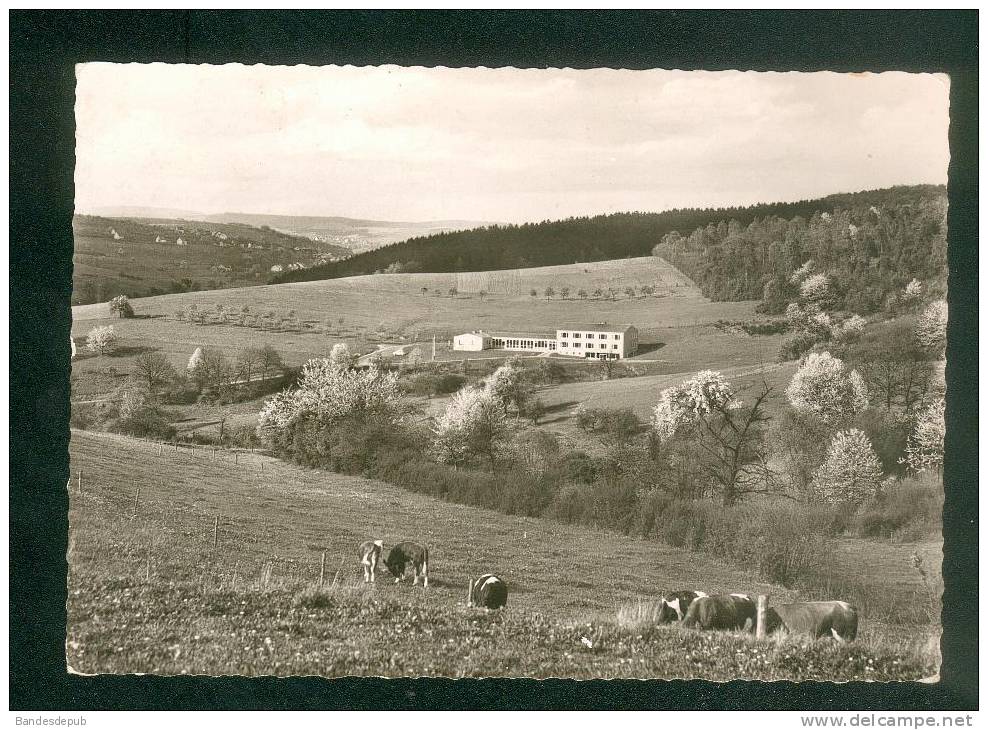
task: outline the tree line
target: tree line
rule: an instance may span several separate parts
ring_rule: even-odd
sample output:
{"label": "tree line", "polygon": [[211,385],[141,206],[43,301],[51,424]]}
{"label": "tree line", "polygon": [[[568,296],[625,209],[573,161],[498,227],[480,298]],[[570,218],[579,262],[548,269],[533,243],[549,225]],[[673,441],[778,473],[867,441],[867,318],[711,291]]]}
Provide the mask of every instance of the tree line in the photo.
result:
{"label": "tree line", "polygon": [[286,272],[273,277],[274,283],[326,279],[388,271],[465,272],[566,264],[648,255],[664,236],[675,231],[688,231],[733,219],[742,228],[757,219],[811,217],[816,211],[865,206],[889,206],[902,199],[922,198],[944,189],[936,186],[916,186],[834,195],[819,199],[787,203],[758,204],[746,207],[677,209],[659,213],[631,212],[516,225],[496,225],[464,231],[449,232],[414,238],[302,271]]}

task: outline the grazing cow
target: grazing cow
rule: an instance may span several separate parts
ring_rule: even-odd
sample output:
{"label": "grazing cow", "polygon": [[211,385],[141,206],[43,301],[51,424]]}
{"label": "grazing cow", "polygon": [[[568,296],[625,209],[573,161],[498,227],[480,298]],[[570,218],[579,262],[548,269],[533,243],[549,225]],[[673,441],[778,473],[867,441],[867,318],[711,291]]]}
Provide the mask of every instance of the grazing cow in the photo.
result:
{"label": "grazing cow", "polygon": [[706,592],[683,590],[666,593],[660,601],[660,607],[659,611],[658,622],[662,624],[674,622],[683,620],[689,607],[694,600],[698,598],[707,596]]}
{"label": "grazing cow", "polygon": [[491,609],[498,609],[504,607],[507,602],[508,590],[506,584],[500,579],[492,574],[484,574],[475,581],[471,579],[469,584],[467,605]]}
{"label": "grazing cow", "polygon": [[391,574],[395,576],[395,583],[399,583],[404,576],[407,564],[413,565],[414,575],[413,585],[417,584],[420,577],[424,578],[424,587],[428,588],[429,553],[427,547],[411,541],[405,541],[394,546],[384,562]]}
{"label": "grazing cow", "polygon": [[792,634],[806,635],[812,638],[831,637],[841,642],[855,639],[857,635],[858,621],[858,612],[854,607],[844,601],[819,601],[788,604],[765,610],[766,633],[782,631]]}
{"label": "grazing cow", "polygon": [[730,594],[698,597],[690,605],[682,622],[683,627],[695,627],[705,630],[713,629],[734,630],[742,629],[750,631],[754,629],[756,618],[756,603],[747,594]]}
{"label": "grazing cow", "polygon": [[364,574],[364,583],[371,583],[375,582],[375,573],[383,551],[383,540],[363,541],[359,547],[359,552],[360,562],[363,568]]}

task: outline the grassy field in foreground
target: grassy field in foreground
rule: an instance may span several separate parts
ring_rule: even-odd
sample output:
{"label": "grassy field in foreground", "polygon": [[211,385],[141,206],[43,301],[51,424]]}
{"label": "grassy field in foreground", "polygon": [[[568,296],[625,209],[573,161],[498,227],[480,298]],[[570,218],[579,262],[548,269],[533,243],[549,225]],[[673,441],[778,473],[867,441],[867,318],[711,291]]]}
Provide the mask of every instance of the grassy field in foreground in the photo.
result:
{"label": "grassy field in foreground", "polygon": [[[67,662],[79,672],[422,675],[593,676],[794,679],[918,679],[936,671],[937,655],[928,632],[880,625],[863,616],[861,640],[845,647],[823,642],[810,646],[731,635],[700,635],[668,629],[619,625],[617,608],[680,587],[770,594],[774,603],[794,596],[793,592],[760,582],[742,568],[652,542],[436,501],[370,480],[295,468],[259,454],[243,454],[177,451],[123,437],[72,432],[72,474],[83,473],[82,491],[71,483]],[[428,542],[433,564],[429,591],[383,581],[367,589],[361,584],[354,546],[367,537]],[[491,569],[511,586],[508,610],[493,615],[463,606],[467,577]],[[323,550],[328,588],[317,588]]]}

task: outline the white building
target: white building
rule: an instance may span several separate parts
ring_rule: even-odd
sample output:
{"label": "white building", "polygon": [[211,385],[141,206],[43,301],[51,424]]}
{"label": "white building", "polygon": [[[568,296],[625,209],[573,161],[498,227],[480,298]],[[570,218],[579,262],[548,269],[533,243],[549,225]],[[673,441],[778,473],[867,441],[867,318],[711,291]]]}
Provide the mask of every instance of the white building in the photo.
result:
{"label": "white building", "polygon": [[557,352],[562,355],[594,359],[622,359],[636,355],[638,346],[638,330],[633,326],[602,323],[555,330],[555,335],[542,333],[487,333],[480,331],[461,334],[454,337],[453,350],[477,352],[488,349],[497,349],[530,352]]}
{"label": "white building", "polygon": [[638,346],[638,330],[632,325],[611,325],[604,323],[587,326],[585,325],[575,328],[557,330],[558,353],[566,355],[577,356],[592,359],[622,359],[636,355]]}
{"label": "white building", "polygon": [[492,339],[490,335],[482,332],[470,332],[454,336],[453,347],[454,350],[463,351],[478,352],[492,347]]}

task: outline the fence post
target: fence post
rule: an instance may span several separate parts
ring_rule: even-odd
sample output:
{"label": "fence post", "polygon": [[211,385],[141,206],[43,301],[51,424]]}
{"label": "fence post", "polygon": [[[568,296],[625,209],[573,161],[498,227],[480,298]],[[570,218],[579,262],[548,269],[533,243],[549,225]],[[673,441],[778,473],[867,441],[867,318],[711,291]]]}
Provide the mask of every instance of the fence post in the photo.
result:
{"label": "fence post", "polygon": [[138,487],[135,495],[135,499],[132,519],[135,519],[137,517],[139,508],[140,487]]}
{"label": "fence post", "polygon": [[321,557],[320,573],[319,580],[319,584],[320,588],[324,585],[324,578],[326,555],[326,551],[323,551]]}
{"label": "fence post", "polygon": [[235,451],[235,464],[238,464],[239,462],[239,452]]}
{"label": "fence post", "polygon": [[83,494],[83,476],[81,468],[77,476],[77,487],[80,494]]}
{"label": "fence post", "polygon": [[766,630],[765,623],[765,613],[767,605],[767,595],[757,595],[756,622],[756,638],[760,639],[765,637]]}
{"label": "fence post", "polygon": [[219,517],[218,515],[214,517],[213,540],[213,546],[214,550],[217,546],[218,538],[218,531]]}

